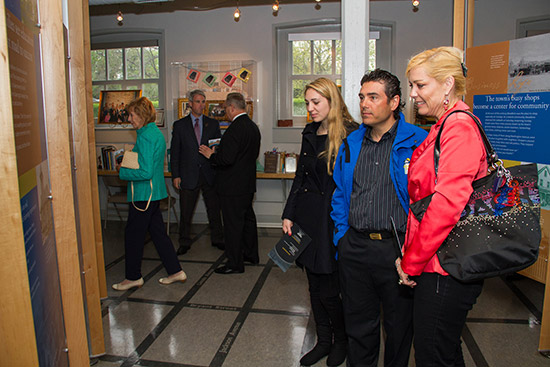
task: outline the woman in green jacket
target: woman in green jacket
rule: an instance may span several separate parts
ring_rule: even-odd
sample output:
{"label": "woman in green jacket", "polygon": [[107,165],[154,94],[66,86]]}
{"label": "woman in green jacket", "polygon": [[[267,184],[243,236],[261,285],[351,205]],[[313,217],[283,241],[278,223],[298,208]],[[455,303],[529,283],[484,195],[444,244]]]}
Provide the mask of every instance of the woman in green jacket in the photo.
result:
{"label": "woman in green jacket", "polygon": [[168,196],[164,179],[164,160],[166,145],[164,137],[154,122],[156,118],[155,108],[147,98],[142,97],[131,102],[127,107],[129,114],[129,121],[136,130],[137,134],[136,143],[132,151],[138,154],[139,168],[133,169],[121,167],[117,164],[120,179],[128,181],[128,193],[129,211],[125,234],[125,278],[122,282],[112,285],[113,289],[122,291],[135,287],[141,287],[144,282],[141,272],[141,264],[145,242],[145,236],[148,230],[169,276],[165,278],[160,278],[159,283],[166,285],[175,282],[185,282],[187,277],[181,267],[171,240],[166,232],[160,208],[160,201]]}

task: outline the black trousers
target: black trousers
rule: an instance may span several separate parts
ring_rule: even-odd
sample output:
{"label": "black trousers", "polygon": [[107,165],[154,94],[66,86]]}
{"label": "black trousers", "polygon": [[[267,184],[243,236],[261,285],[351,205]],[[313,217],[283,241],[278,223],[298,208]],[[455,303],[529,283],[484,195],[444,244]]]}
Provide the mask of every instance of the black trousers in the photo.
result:
{"label": "black trousers", "polygon": [[[345,342],[345,334],[344,317],[342,303],[340,296],[339,280],[337,271],[329,274],[319,274],[313,273],[306,268],[310,296],[311,306],[317,330],[318,338],[317,342],[332,344],[334,334],[335,339],[343,338]],[[329,332],[325,334],[320,330],[323,328]],[[325,338],[325,340],[320,339]]]}
{"label": "black trousers", "polygon": [[373,240],[367,235],[350,228],[338,244],[338,260],[346,330],[348,337],[348,366],[357,367],[377,367],[380,344],[380,327],[381,305],[383,312],[383,324],[386,337],[384,351],[384,363],[385,367],[396,366],[407,366],[413,337],[412,320],[413,295],[411,288],[398,285],[399,278],[395,266],[397,256],[392,239]]}
{"label": "black trousers", "polygon": [[191,229],[192,220],[198,199],[201,190],[207,213],[211,235],[211,240],[212,244],[224,244],[221,214],[221,210],[218,196],[214,187],[209,185],[201,172],[199,175],[199,183],[195,189],[180,189],[180,231],[179,242],[180,246],[189,248],[192,242]]}
{"label": "black trousers", "polygon": [[255,214],[252,206],[254,194],[249,194],[232,196],[220,195],[221,206],[224,225],[225,245],[225,255],[228,259],[226,266],[240,271],[244,271],[244,258],[255,263],[259,262],[257,224]]}
{"label": "black trousers", "polygon": [[445,276],[435,273],[423,273],[414,279],[417,283],[414,296],[414,342],[416,367],[424,367],[465,366],[462,351],[460,337],[465,324],[467,315],[475,303],[482,290],[483,282],[467,283],[462,283],[449,276]]}
{"label": "black trousers", "polygon": [[[138,211],[130,202],[128,218],[125,230],[125,277],[129,280],[136,280],[142,277],[141,270],[141,265],[146,233],[149,232],[155,247],[166,270],[169,275],[174,274],[182,270],[170,237],[167,235],[160,208],[160,201],[151,201],[148,209],[144,212]],[[147,201],[136,201],[135,205],[139,208],[145,209]]]}

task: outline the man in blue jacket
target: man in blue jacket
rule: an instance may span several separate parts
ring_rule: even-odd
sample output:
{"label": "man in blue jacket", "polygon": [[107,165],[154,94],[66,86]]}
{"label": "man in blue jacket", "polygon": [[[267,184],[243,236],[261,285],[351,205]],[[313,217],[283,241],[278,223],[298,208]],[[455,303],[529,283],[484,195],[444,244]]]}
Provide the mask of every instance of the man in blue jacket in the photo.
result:
{"label": "man in blue jacket", "polygon": [[359,129],[349,135],[341,146],[336,162],[333,178],[337,186],[333,195],[331,216],[335,225],[334,241],[338,251],[338,265],[348,343],[348,364],[353,367],[377,366],[380,343],[380,309],[382,304],[384,328],[386,334],[384,366],[407,366],[412,340],[412,289],[398,285],[399,278],[394,264],[400,253],[392,230],[394,223],[400,242],[404,241],[408,210],[407,174],[411,155],[427,135],[425,131],[406,122],[402,113],[401,91],[399,79],[385,70],[376,69],[364,75],[361,81],[361,90],[359,94],[362,123]]}

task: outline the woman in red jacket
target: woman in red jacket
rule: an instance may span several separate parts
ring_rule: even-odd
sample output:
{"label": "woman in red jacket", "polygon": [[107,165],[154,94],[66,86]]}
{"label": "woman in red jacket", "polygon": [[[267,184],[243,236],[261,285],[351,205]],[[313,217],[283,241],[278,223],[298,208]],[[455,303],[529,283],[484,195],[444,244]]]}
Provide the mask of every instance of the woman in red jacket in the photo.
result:
{"label": "woman in red jacket", "polygon": [[395,261],[401,284],[415,288],[414,301],[414,343],[416,366],[464,366],[460,337],[468,313],[482,290],[482,282],[462,283],[451,277],[440,265],[436,252],[457,222],[473,190],[471,182],[487,174],[487,160],[483,142],[475,121],[465,113],[453,113],[446,121],[441,137],[439,167],[436,179],[434,167],[434,143],[443,121],[452,111],[470,109],[462,100],[465,93],[466,69],[462,61],[462,51],[452,47],[441,47],[421,52],[410,60],[406,72],[411,88],[410,95],[418,109],[419,114],[436,118],[437,122],[431,129],[428,136],[412,155],[408,175],[408,188],[411,204],[433,193],[432,199],[421,222],[409,213],[403,259]]}

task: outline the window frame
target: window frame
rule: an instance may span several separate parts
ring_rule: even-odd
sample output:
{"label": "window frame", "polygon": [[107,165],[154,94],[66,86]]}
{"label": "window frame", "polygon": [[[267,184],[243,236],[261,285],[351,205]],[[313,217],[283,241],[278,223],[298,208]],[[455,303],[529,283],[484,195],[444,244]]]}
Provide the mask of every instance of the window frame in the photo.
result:
{"label": "window frame", "polygon": [[[293,115],[293,99],[292,80],[294,80],[292,73],[292,48],[289,43],[289,34],[310,33],[341,33],[341,25],[339,17],[319,20],[277,24],[273,26],[274,40],[276,51],[274,58],[274,79],[276,86],[274,97],[274,141],[288,141],[288,134],[281,135],[281,140],[277,137],[282,130],[290,128],[277,127],[277,119],[293,119],[293,128],[302,129],[306,123],[306,117],[301,118]],[[371,34],[375,31],[379,36],[380,43],[377,39],[376,66],[392,71],[393,67],[393,60],[395,39],[395,26],[394,22],[388,22],[371,20],[369,25]],[[320,75],[311,74],[316,78],[325,76],[335,81],[342,78],[342,74]]]}
{"label": "window frame", "polygon": [[[138,29],[130,28],[125,30],[109,29],[93,32],[91,35],[91,50],[106,49],[123,49],[122,62],[122,67],[123,75],[126,75],[126,69],[125,48],[134,48],[138,47],[142,48],[141,57],[142,79],[131,79],[109,80],[107,65],[106,70],[105,80],[99,81],[92,81],[92,87],[99,85],[115,85],[120,84],[122,89],[126,90],[128,86],[136,86],[142,90],[142,84],[151,83],[156,83],[158,86],[158,109],[165,109],[166,103],[166,70],[165,63],[164,30],[156,29]],[[158,46],[159,58],[159,74],[158,78],[145,78],[143,72],[143,61],[144,57],[143,48],[151,46]],[[96,115],[93,119],[97,119]]]}

